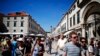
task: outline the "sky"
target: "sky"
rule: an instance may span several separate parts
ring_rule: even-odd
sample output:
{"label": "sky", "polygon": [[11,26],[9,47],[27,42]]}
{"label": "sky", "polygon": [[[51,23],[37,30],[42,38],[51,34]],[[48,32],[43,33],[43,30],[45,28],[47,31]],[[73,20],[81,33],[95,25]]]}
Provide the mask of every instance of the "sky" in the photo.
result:
{"label": "sky", "polygon": [[31,15],[34,20],[39,24],[40,24],[41,27],[46,31],[50,31],[51,27],[50,26],[54,27],[53,28],[57,26],[57,25],[60,21],[64,15],[68,10],[74,1],[75,0],[0,0],[0,13],[7,14],[13,12],[22,12],[22,11],[26,12],[26,13]]}

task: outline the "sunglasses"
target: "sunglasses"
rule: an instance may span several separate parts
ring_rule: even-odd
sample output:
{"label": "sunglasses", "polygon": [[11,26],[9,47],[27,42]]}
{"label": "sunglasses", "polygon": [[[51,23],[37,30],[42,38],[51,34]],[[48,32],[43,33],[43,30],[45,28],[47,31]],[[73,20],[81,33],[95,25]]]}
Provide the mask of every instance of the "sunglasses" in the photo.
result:
{"label": "sunglasses", "polygon": [[79,37],[77,36],[76,36],[72,38],[74,38],[75,39]]}
{"label": "sunglasses", "polygon": [[81,41],[83,43],[87,41]]}

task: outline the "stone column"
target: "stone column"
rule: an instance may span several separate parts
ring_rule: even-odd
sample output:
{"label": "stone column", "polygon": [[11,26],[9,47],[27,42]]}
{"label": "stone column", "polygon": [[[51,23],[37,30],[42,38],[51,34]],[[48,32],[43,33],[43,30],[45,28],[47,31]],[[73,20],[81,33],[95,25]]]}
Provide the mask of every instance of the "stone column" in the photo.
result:
{"label": "stone column", "polygon": [[85,30],[86,32],[85,28],[82,28],[82,37],[83,37],[87,36],[85,34]]}

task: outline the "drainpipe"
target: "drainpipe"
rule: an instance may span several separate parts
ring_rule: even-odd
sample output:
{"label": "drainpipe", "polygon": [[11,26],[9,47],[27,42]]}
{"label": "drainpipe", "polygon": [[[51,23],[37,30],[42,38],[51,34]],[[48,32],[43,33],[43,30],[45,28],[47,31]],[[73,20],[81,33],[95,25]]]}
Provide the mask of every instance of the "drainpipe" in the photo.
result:
{"label": "drainpipe", "polygon": [[96,36],[96,14],[94,14],[94,18],[95,24],[95,38]]}

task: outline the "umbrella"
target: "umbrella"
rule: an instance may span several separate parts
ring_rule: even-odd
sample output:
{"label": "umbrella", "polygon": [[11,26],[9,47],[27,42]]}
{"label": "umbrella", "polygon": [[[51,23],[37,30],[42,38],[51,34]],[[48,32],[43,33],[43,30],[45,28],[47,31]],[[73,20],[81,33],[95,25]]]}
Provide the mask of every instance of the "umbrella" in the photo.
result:
{"label": "umbrella", "polygon": [[42,34],[38,34],[35,36],[45,36]]}
{"label": "umbrella", "polygon": [[31,36],[35,36],[35,34],[28,34]]}

